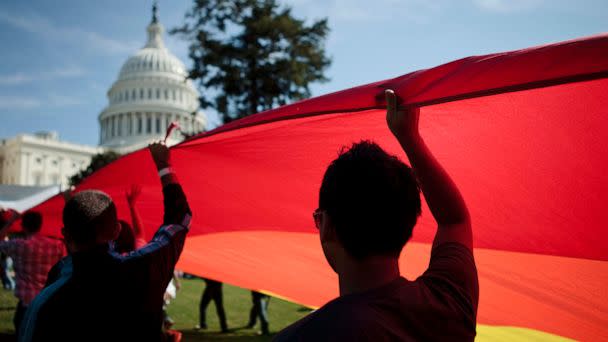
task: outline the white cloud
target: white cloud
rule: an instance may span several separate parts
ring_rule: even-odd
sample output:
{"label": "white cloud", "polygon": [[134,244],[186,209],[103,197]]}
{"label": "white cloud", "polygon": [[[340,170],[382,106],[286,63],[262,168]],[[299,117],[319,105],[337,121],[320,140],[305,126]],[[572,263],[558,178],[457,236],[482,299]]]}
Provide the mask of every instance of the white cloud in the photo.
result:
{"label": "white cloud", "polygon": [[50,94],[44,98],[40,98],[32,96],[20,96],[0,95],[0,109],[5,110],[24,110],[48,107],[65,107],[79,105],[85,103],[79,98],[70,96],[54,94]]}
{"label": "white cloud", "polygon": [[538,7],[544,0],[474,0],[474,3],[483,9],[490,11],[497,12],[506,13],[529,10]]}
{"label": "white cloud", "polygon": [[85,70],[79,67],[73,66],[35,73],[33,72],[26,73],[22,72],[6,75],[0,75],[0,85],[16,85],[38,81],[80,77],[86,74]]}
{"label": "white cloud", "polygon": [[22,30],[45,37],[47,39],[59,42],[68,42],[86,46],[88,48],[101,53],[108,54],[119,54],[130,53],[142,45],[137,42],[125,42],[106,37],[98,33],[84,30],[79,28],[73,28],[59,27],[45,18],[36,14],[32,14],[25,16],[7,12],[0,10],[0,21]]}
{"label": "white cloud", "polygon": [[37,99],[32,97],[14,96],[0,96],[0,109],[11,109],[15,110],[24,109],[29,109],[36,108],[41,106],[41,102]]}
{"label": "white cloud", "polygon": [[303,13],[305,17],[311,17],[315,18],[324,17],[329,17],[331,21],[346,22],[379,22],[385,20],[406,20],[416,23],[427,22],[441,10],[445,9],[451,0],[436,0],[432,1],[424,0],[315,0],[293,0],[289,1],[285,0],[284,3],[297,9],[297,13]]}
{"label": "white cloud", "polygon": [[52,94],[48,96],[48,103],[50,106],[57,107],[62,107],[78,105],[82,104],[83,102],[81,99],[76,97],[63,95],[53,94]]}

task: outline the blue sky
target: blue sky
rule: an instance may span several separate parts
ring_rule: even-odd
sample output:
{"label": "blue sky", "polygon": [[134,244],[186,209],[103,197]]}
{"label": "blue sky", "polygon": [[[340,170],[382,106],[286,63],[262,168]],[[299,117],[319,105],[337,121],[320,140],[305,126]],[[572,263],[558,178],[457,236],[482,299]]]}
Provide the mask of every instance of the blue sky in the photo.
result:
{"label": "blue sky", "polygon": [[[312,88],[315,96],[441,64],[461,57],[510,50],[585,36],[608,31],[608,1],[601,0],[355,0],[292,0],[283,2],[292,6],[297,16],[310,19],[328,16],[331,30],[326,49],[334,61],[327,74],[331,81],[324,84],[315,84]],[[146,42],[145,28],[151,19],[151,0],[79,0],[31,1],[3,0],[0,4],[0,89],[0,137],[5,138],[24,132],[56,129],[63,140],[94,145],[98,142],[97,116],[107,103],[106,92],[114,81],[123,62]],[[180,24],[192,0],[160,0],[159,16],[161,23],[170,28]],[[189,66],[187,43],[166,35],[165,41],[171,51]],[[219,124],[216,115],[207,112],[212,126]]]}

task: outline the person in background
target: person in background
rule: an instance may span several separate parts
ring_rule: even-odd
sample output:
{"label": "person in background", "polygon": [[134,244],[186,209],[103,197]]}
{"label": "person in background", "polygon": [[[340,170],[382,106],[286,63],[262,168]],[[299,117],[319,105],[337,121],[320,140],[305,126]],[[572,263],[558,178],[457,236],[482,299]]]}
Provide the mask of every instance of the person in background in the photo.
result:
{"label": "person in background", "polygon": [[16,277],[15,296],[19,299],[13,321],[17,332],[19,329],[25,312],[32,301],[43,288],[49,271],[53,265],[59,261],[65,254],[64,246],[61,240],[46,237],[39,233],[42,225],[42,216],[39,212],[29,211],[22,215],[21,222],[24,237],[3,241],[10,226],[19,216],[15,213],[0,231],[0,251],[12,258]]}
{"label": "person in background", "polygon": [[[15,286],[15,281],[9,272],[12,267],[12,259],[4,253],[0,253],[0,276],[2,280],[3,288],[6,290],[14,290]],[[0,206],[0,231],[9,228],[18,217],[18,213],[14,210],[10,209],[6,209]],[[4,236],[3,240],[7,240],[9,238]]]}
{"label": "person in background", "polygon": [[131,230],[135,239],[135,249],[138,249],[144,246],[148,243],[147,237],[146,237],[144,224],[136,205],[137,202],[141,193],[142,187],[138,184],[133,184],[129,190],[125,191],[125,195],[129,208],[132,223]]}
{"label": "person in background", "polygon": [[201,297],[199,308],[199,325],[195,326],[195,329],[207,329],[208,327],[206,323],[206,309],[210,302],[213,301],[215,305],[221,329],[221,332],[226,333],[229,331],[227,325],[226,316],[223,304],[223,298],[222,283],[211,279],[202,278],[206,285]]}
{"label": "person in background", "polygon": [[15,281],[11,275],[10,270],[13,264],[11,258],[4,253],[0,253],[0,275],[2,282],[3,289],[11,291],[15,289]]}
{"label": "person in background", "polygon": [[60,276],[39,294],[28,309],[19,333],[19,341],[161,341],[164,336],[162,329],[162,309],[164,292],[173,275],[174,267],[182,251],[191,220],[191,212],[184,193],[171,166],[169,149],[163,143],[153,143],[148,148],[158,172],[163,190],[164,215],[162,224],[150,242],[142,248],[122,256],[110,249],[110,242],[116,239],[122,226],[118,222],[116,207],[108,195],[98,190],[87,190],[76,193],[67,202],[63,211],[63,234],[70,254],[61,261]]}
{"label": "person in background", "polygon": [[256,291],[251,291],[252,299],[252,307],[250,311],[250,318],[247,327],[251,329],[255,326],[258,316],[260,320],[261,328],[260,334],[264,335],[270,335],[269,324],[267,312],[268,305],[270,300],[270,296]]}
{"label": "person in background", "polygon": [[[319,194],[319,208],[312,213],[319,234],[322,249],[329,264],[338,275],[340,296],[282,331],[275,337],[276,341],[474,341],[476,334],[476,317],[479,294],[478,279],[473,253],[473,242],[470,216],[464,200],[455,184],[430,151],[419,132],[419,108],[398,108],[398,100],[393,91],[387,89],[386,94],[388,127],[409,159],[411,168],[394,156],[388,154],[373,142],[363,141],[342,152],[328,167],[323,178]],[[399,257],[403,247],[410,238],[421,209],[419,186],[438,226],[432,247],[428,269],[417,280],[410,281],[400,276]]]}

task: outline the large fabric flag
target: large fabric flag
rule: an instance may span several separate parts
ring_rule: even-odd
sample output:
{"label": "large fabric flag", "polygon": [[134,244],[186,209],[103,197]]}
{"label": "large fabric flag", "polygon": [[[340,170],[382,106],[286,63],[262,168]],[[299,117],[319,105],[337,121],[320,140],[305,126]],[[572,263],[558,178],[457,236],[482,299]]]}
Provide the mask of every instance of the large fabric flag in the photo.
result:
{"label": "large fabric flag", "polygon": [[[342,147],[367,138],[406,161],[406,157],[386,127],[383,89],[392,88],[407,104],[421,106],[421,134],[459,186],[471,211],[474,230],[475,255],[480,279],[478,340],[506,340],[520,339],[557,340],[563,338],[592,341],[608,340],[608,129],[608,34],[538,47],[461,59],[441,66],[295,103],[224,125],[173,147],[172,158],[194,212],[193,225],[178,267],[187,272],[270,293],[315,308],[338,295],[337,278],[324,260],[311,214],[316,207],[321,176]],[[161,221],[162,209],[160,185],[148,151],[143,150],[127,155],[87,178],[77,189],[98,188],[112,195],[123,218],[129,218],[123,191],[133,182],[144,186],[139,206],[150,236]],[[422,273],[428,264],[430,245],[436,227],[427,207],[423,209],[422,217],[400,259],[403,274],[411,280]],[[63,200],[59,195],[36,208],[44,213],[44,233],[59,236]]]}

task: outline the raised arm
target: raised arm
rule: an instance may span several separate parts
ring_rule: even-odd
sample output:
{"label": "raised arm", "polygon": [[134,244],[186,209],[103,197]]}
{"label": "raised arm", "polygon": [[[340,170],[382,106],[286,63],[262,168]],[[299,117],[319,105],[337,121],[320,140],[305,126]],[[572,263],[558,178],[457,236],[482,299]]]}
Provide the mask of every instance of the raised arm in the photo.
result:
{"label": "raised arm", "polygon": [[147,239],[145,235],[145,228],[139,212],[136,205],[138,199],[141,192],[141,185],[133,184],[130,189],[125,192],[126,197],[130,212],[134,235],[136,240],[144,241],[147,242]]}
{"label": "raised arm", "polygon": [[134,266],[134,273],[142,269],[141,265],[145,265],[146,270],[146,284],[154,284],[147,290],[161,298],[173,274],[174,267],[178,260],[183,248],[190,222],[191,212],[184,193],[171,166],[169,148],[162,143],[153,143],[148,147],[160,177],[163,188],[163,196],[164,214],[163,223],[149,243],[124,257],[125,262],[131,262]]}
{"label": "raised arm", "polygon": [[163,225],[176,224],[186,225],[183,223],[191,216],[189,207],[184,194],[171,165],[169,148],[163,143],[154,143],[149,145],[149,149],[160,176],[163,189],[164,212]]}
{"label": "raised arm", "polygon": [[432,154],[419,133],[419,108],[399,108],[397,98],[392,90],[385,90],[387,106],[387,122],[390,129],[406,153],[417,178],[427,203],[438,225],[438,230],[435,237],[433,245],[437,246],[445,242],[458,242],[472,250],[472,233],[469,213],[463,198],[454,182]]}

